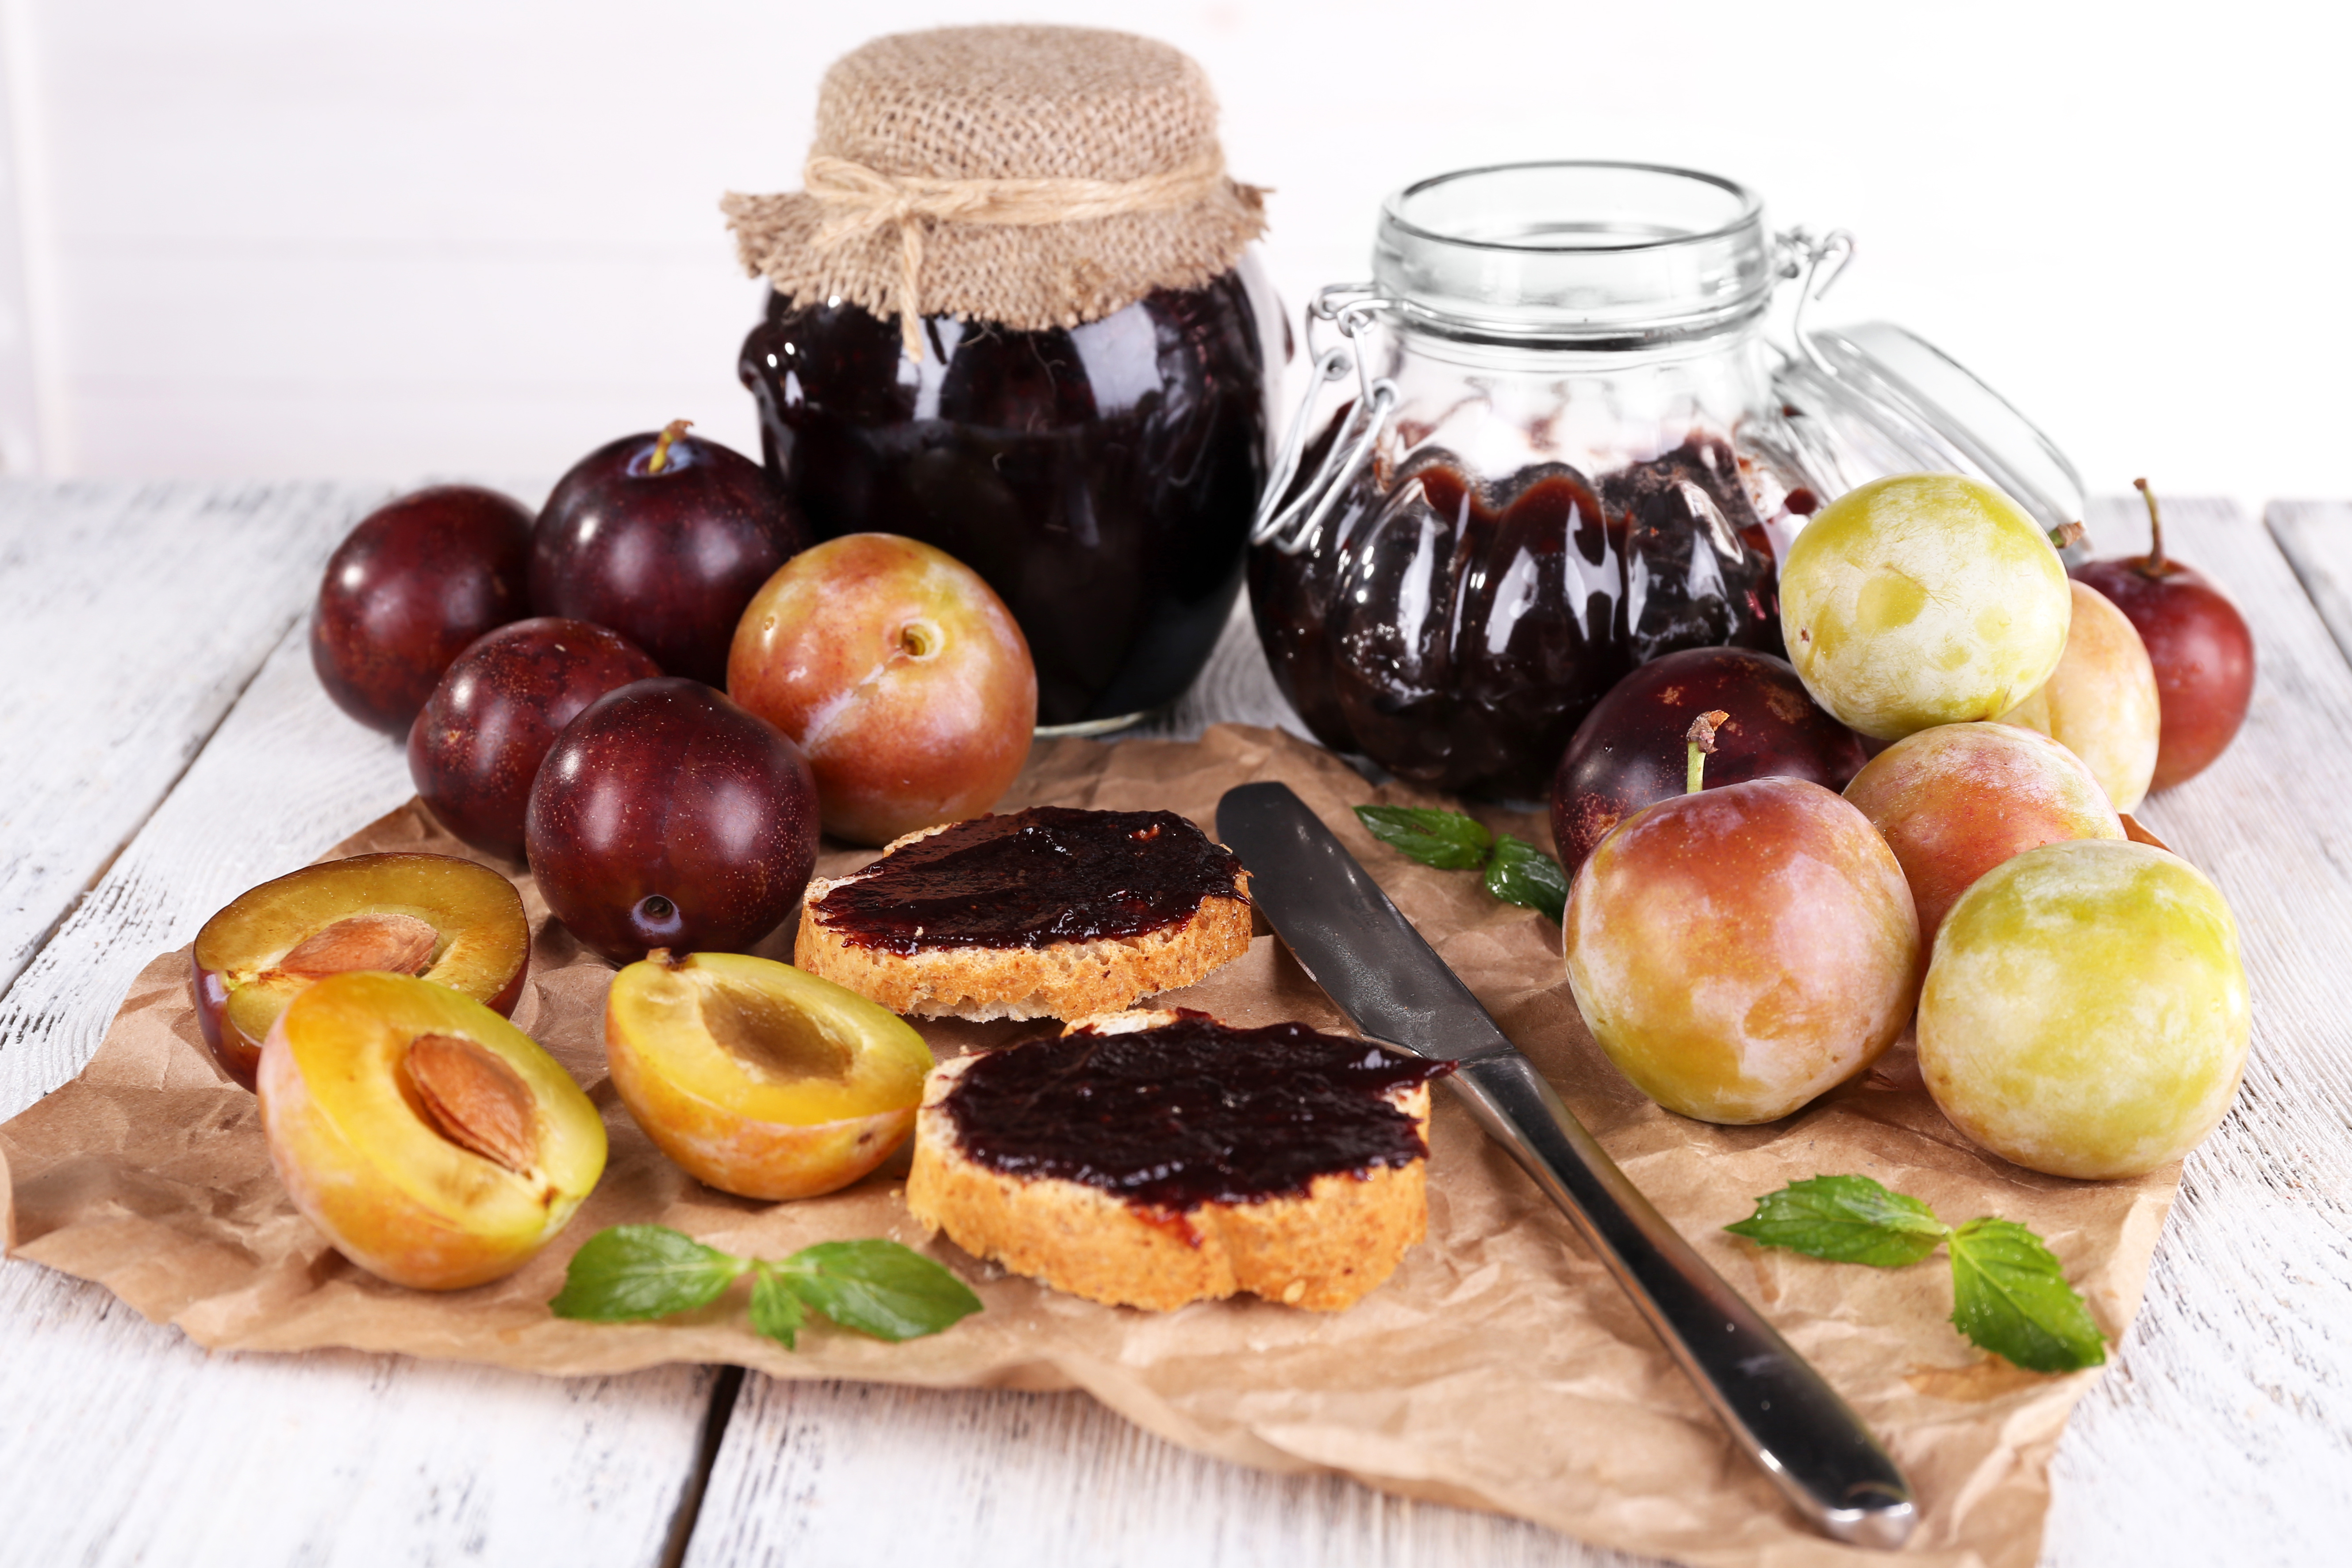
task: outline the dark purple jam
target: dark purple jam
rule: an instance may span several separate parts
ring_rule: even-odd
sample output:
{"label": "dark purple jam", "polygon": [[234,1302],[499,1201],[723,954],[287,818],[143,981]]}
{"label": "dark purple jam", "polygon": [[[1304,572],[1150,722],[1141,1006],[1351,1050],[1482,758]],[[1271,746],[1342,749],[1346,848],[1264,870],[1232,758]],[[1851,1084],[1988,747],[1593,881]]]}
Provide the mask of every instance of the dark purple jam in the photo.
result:
{"label": "dark purple jam", "polygon": [[[1477,481],[1451,452],[1423,450],[1391,477],[1365,470],[1300,552],[1287,554],[1268,544],[1252,551],[1250,582],[1255,615],[1277,682],[1318,739],[1337,750],[1363,753],[1397,774],[1433,787],[1519,798],[1538,797],[1580,721],[1621,678],[1644,661],[1681,648],[1727,644],[1781,652],[1770,545],[1726,442],[1696,437],[1659,458],[1591,478],[1563,463],[1531,466],[1494,482]],[[1301,465],[1314,473],[1329,432]]]}
{"label": "dark purple jam", "polygon": [[1230,273],[1198,289],[1156,291],[1104,319],[1070,328],[1025,332],[940,315],[925,318],[923,360],[903,357],[898,326],[849,304],[796,310],[772,293],[765,321],[745,338],[738,371],[758,401],[768,472],[822,539],[866,530],[913,535],[973,567],[1001,595],[1024,632],[1037,671],[1041,725],[1070,724],[1133,714],[1173,700],[1200,671],[1221,631],[1241,579],[1246,532],[1266,476],[1265,379],[1268,372],[1245,284]]}
{"label": "dark purple jam", "polygon": [[1119,812],[1040,805],[1015,814],[973,818],[898,849],[877,863],[873,871],[829,890],[819,902],[824,925],[852,945],[903,953],[940,947],[1034,948],[1058,942],[1139,936],[1188,921],[1209,897],[1246,901],[1234,887],[1240,863],[1186,818],[1171,812]]}
{"label": "dark purple jam", "polygon": [[1013,1047],[985,1055],[963,1073],[943,1102],[964,1153],[981,1165],[1016,1177],[1057,1177],[1084,1184],[1147,1208],[1180,1214],[1207,1203],[1238,1204],[1306,1193],[1315,1176],[1409,1165],[1429,1152],[1419,1126],[1386,1097],[1449,1072],[1453,1064],[1410,1057],[1366,1041],[1322,1034],[1297,1023],[1236,1029],[1195,1013],[1171,1024],[1126,1035],[1079,1034]]}

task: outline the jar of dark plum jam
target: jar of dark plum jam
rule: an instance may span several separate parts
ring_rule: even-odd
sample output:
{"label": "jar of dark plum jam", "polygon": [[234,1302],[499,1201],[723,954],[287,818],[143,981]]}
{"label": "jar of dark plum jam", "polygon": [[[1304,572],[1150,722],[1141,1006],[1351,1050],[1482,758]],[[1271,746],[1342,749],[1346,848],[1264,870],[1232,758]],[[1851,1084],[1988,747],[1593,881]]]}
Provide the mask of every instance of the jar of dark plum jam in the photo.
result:
{"label": "jar of dark plum jam", "polygon": [[[1581,718],[1634,665],[1685,647],[1727,644],[1780,652],[1774,561],[1821,501],[1880,473],[1950,468],[1990,478],[2051,526],[2080,517],[2081,485],[2056,449],[1974,378],[1909,333],[1882,324],[1807,334],[1801,302],[1852,253],[1850,238],[1769,234],[1759,198],[1732,182],[1686,171],[1611,163],[1539,163],[1472,170],[1425,180],[1389,197],[1378,224],[1372,282],[1325,289],[1307,311],[1308,342],[1328,322],[1347,340],[1324,354],[1253,531],[1248,578],[1255,617],[1278,686],[1319,740],[1433,787],[1520,798],[1538,796]],[[1764,323],[1779,281],[1805,273],[1790,351],[1768,342]]]}
{"label": "jar of dark plum jam", "polygon": [[1112,731],[1179,696],[1204,666],[1240,588],[1247,533],[1269,470],[1268,376],[1278,377],[1282,321],[1251,257],[1201,289],[1157,290],[1103,318],[1063,330],[1024,331],[928,314],[920,361],[903,353],[898,326],[846,302],[797,309],[772,290],[764,320],[745,339],[738,369],[758,402],[767,468],[823,539],[864,530],[896,532],[929,542],[973,567],[1002,595],[1024,631],[1037,669],[1040,732],[1082,733]]}

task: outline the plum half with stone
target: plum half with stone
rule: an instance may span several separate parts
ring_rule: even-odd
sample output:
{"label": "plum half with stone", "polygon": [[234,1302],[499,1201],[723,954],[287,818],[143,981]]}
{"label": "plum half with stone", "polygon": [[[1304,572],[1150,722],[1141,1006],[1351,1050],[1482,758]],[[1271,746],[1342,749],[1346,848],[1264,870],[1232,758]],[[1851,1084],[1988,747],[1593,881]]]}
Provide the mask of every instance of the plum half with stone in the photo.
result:
{"label": "plum half with stone", "polygon": [[1960,475],[1923,473],[1888,477],[1856,487],[1817,513],[1791,545],[1779,578],[1782,626],[1788,656],[1810,693],[1832,714],[1867,736],[1889,741],[1937,724],[1998,719],[2046,680],[2063,656],[2072,606],[2064,567],[2046,533],[2021,509],[1993,487]]}
{"label": "plum half with stone", "polygon": [[909,1134],[933,1057],[919,1034],[900,1018],[854,993],[786,964],[753,956],[705,952],[679,958],[658,951],[616,974],[607,997],[605,1041],[613,1084],[633,1117],[661,1150],[699,1181],[722,1191],[769,1202],[835,1191],[874,1171]]}
{"label": "plum half with stone", "polygon": [[482,634],[528,613],[528,566],[532,517],[518,501],[479,487],[455,485],[428,488],[397,499],[365,517],[330,557],[309,631],[313,667],[324,689],[341,710],[362,723],[396,735],[405,732],[450,663]]}
{"label": "plum half with stone", "polygon": [[1978,722],[1934,727],[1895,742],[1864,766],[1843,793],[1882,835],[1905,871],[1916,902],[1923,941],[1931,942],[1952,905],[1979,877],[2016,854],[2048,844],[2083,838],[2123,839],[2125,825],[2086,764],[2055,740],[2008,722]]}
{"label": "plum half with stone", "polygon": [[699,680],[669,677],[635,681],[598,698],[562,731],[538,771],[526,816],[527,858],[551,910],[581,941],[615,964],[634,963],[653,949],[738,951],[753,945],[792,913],[814,868],[819,838],[816,785],[799,747],[779,731]]}
{"label": "plum half with stone", "polygon": [[437,820],[469,846],[512,860],[523,858],[527,805],[537,770],[560,732],[594,700],[621,686],[663,673],[654,660],[615,632],[583,621],[544,616],[512,623],[479,638],[452,664],[412,725],[406,747],[410,773],[420,796]]}
{"label": "plum half with stone", "polygon": [[2011,1162],[2047,1174],[2094,1180],[2137,1175],[2180,1156],[2203,1138],[2227,1111],[2242,1073],[2251,1035],[2248,993],[2236,926],[2219,889],[2184,860],[2147,844],[2095,839],[2045,846],[2013,858],[1985,876],[1954,905],[1936,942],[1918,1012],[1919,1062],[1928,1089],[1948,1118],[1970,1139]]}
{"label": "plum half with stone", "polygon": [[2148,791],[2159,753],[2159,692],[2150,657],[2132,622],[2098,591],[2077,580],[2069,584],[2074,604],[2064,652],[2053,674],[2019,706],[2001,717],[2004,722],[2024,726],[2058,741],[2084,763],[2118,812],[2134,811]]}
{"label": "plum half with stone", "polygon": [[202,1034],[223,1071],[243,1087],[253,1089],[263,1040],[292,996],[328,975],[358,970],[416,975],[509,1014],[520,998],[529,963],[530,934],[522,900],[514,884],[493,868],[459,858],[411,851],[355,856],[307,867],[247,890],[202,926],[192,949],[193,986]]}
{"label": "plum half with stone", "polygon": [[260,1117],[273,1163],[297,1207],[351,1262],[392,1283],[424,1289],[457,1289],[501,1278],[523,1265],[559,1233],[601,1177],[608,1151],[604,1125],[593,1104],[560,1065],[519,1029],[475,1000],[425,981],[379,972],[332,975],[299,994],[279,1016],[263,1046],[258,1083]]}
{"label": "plum half with stone", "polygon": [[2207,767],[2230,745],[2249,710],[2254,679],[2255,652],[2250,628],[2234,605],[2202,575],[2166,554],[2158,505],[2145,479],[2133,481],[2145,496],[2150,518],[2151,551],[2145,556],[2093,561],[2076,569],[2074,575],[2110,599],[2137,629],[2152,663],[2161,711],[2159,747],[2149,787],[2161,790],[2184,782]]}
{"label": "plum half with stone", "polygon": [[1039,700],[1036,678],[1026,641],[1005,605],[977,573],[929,544],[893,535],[863,532],[836,538],[803,552],[769,579],[749,605],[735,635],[728,668],[728,693],[801,744],[814,773],[824,830],[849,842],[879,847],[915,830],[978,816],[993,805],[1018,774],[1030,750]]}
{"label": "plum half with stone", "polygon": [[1834,793],[1807,780],[1774,777],[1701,790],[1703,752],[1711,742],[1708,714],[1692,725],[1688,793],[1647,807],[1622,822],[1587,858],[1571,884],[1562,932],[1573,999],[1597,1042],[1633,1083],[1666,1109],[1709,1122],[1746,1124],[1780,1119],[1867,1068],[1905,1028],[1918,991],[1920,942],[1911,894],[1896,860],[1868,820]]}

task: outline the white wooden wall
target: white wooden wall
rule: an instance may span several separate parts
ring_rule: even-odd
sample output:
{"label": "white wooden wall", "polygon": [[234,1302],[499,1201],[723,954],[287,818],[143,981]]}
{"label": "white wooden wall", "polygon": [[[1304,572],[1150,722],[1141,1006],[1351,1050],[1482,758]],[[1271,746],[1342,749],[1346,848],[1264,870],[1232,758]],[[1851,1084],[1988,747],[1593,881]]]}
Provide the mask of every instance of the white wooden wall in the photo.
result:
{"label": "white wooden wall", "polygon": [[1781,220],[1854,228],[1864,249],[1823,317],[1906,320],[1982,372],[2077,456],[2095,492],[2119,493],[2143,470],[2177,494],[2340,495],[2352,336],[2352,205],[2341,200],[2343,7],[2272,0],[2212,6],[1993,0],[1960,8],[1817,0],[1632,3],[1201,0],[0,0],[0,468],[63,475],[248,478],[551,474],[609,437],[683,415],[744,446],[754,435],[731,361],[759,295],[737,272],[713,204],[722,189],[796,185],[820,70],[872,32],[996,16],[1088,21],[1156,33],[1195,53],[1219,84],[1235,171],[1276,189],[1268,261],[1288,296],[1361,271],[1380,195],[1423,173],[1516,156],[1617,156],[1692,163],[1755,184]]}

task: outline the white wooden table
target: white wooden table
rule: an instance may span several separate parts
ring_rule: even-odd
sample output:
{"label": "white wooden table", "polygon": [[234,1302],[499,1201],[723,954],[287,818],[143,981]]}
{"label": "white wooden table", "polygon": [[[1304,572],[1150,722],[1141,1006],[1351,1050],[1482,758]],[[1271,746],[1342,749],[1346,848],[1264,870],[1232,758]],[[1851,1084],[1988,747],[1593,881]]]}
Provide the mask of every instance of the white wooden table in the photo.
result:
{"label": "white wooden table", "polygon": [[[1276,1479],[1195,1457],[1128,1427],[1084,1397],[792,1384],[691,1366],[576,1383],[358,1353],[209,1355],[78,1279],[0,1261],[0,1565],[529,1563],[593,1565],[877,1563],[1065,1564],[1593,1564],[1628,1561],[1523,1523],[1388,1498],[1334,1478]],[[2061,1445],[2044,1561],[2062,1565],[2352,1562],[2352,1009],[2340,981],[2352,919],[2352,504],[2273,504],[2261,523],[2224,503],[2174,502],[2171,543],[2236,595],[2256,627],[2263,674],[2246,736],[2208,775],[2152,802],[2143,816],[2222,884],[2243,924],[2255,1004],[2255,1050],[2236,1111],[2189,1163],[2139,1319]],[[400,748],[336,713],[310,673],[302,622],[328,552],[383,489],[322,485],[4,484],[0,508],[0,1120],[69,1079],[95,1048],[132,974],[244,888],[303,863],[411,794]],[[1239,616],[1208,676],[1161,729],[1285,716]],[[2089,520],[2105,550],[2145,548],[2136,503],[2107,501]]]}

